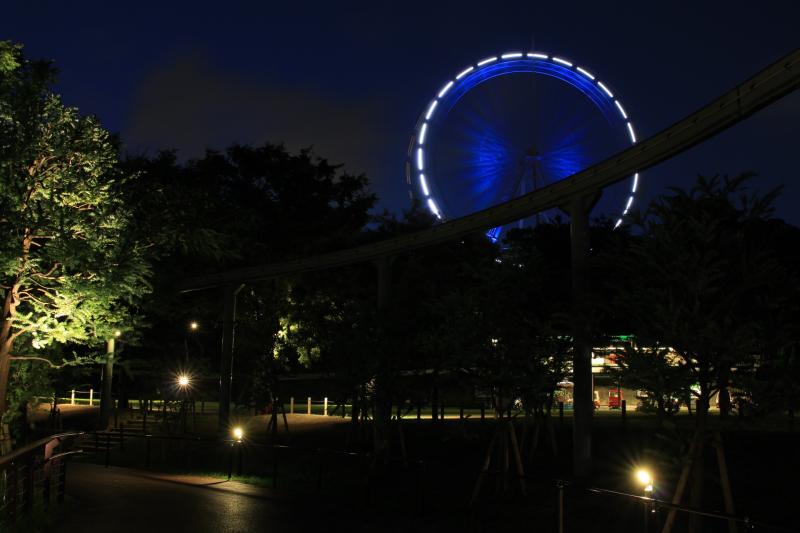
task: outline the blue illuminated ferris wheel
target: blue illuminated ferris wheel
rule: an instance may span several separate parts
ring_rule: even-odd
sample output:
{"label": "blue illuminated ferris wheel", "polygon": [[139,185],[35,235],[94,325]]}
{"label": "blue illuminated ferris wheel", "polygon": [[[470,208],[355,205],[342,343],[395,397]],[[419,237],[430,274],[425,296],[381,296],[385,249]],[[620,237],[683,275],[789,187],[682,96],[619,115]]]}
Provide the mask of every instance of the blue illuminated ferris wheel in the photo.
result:
{"label": "blue illuminated ferris wheel", "polygon": [[[439,219],[456,218],[503,202],[561,180],[637,142],[634,127],[618,96],[590,71],[563,58],[542,53],[511,52],[485,58],[463,69],[443,85],[421,114],[409,145],[406,167],[406,178],[412,198],[417,198]],[[597,209],[616,220],[615,227],[619,226],[633,203],[640,176],[634,173],[627,185],[606,190]],[[487,233],[496,241],[506,228],[551,220],[557,215],[554,209],[507,226],[495,228]]]}

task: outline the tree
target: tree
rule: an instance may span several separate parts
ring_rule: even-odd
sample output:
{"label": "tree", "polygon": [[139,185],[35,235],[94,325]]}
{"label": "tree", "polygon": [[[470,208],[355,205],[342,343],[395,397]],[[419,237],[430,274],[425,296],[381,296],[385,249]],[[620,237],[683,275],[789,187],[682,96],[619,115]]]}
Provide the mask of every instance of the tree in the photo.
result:
{"label": "tree", "polygon": [[[785,279],[772,250],[763,248],[754,228],[763,224],[771,216],[771,205],[778,191],[761,196],[747,192],[746,185],[752,174],[744,174],[733,178],[723,177],[701,178],[687,191],[676,189],[654,201],[643,216],[636,220],[641,233],[628,247],[614,253],[624,282],[617,286],[614,312],[629,317],[636,337],[645,345],[670,346],[697,386],[692,392],[697,397],[696,426],[686,476],[681,476],[681,486],[676,492],[681,495],[690,467],[694,473],[692,505],[702,505],[705,474],[703,446],[709,441],[708,416],[711,396],[719,391],[722,416],[728,409],[728,391],[735,368],[749,365],[763,346],[763,315],[772,313],[778,292],[775,280]],[[726,504],[726,512],[733,513],[732,505]]]}
{"label": "tree", "polygon": [[84,345],[93,348],[112,336],[114,331],[131,328],[135,302],[148,288],[149,267],[143,250],[130,230],[131,215],[119,191],[131,176],[120,173],[115,141],[93,117],[81,116],[77,109],[65,106],[48,88],[54,79],[54,70],[49,63],[25,60],[20,46],[0,42],[0,236],[0,290],[3,322],[0,331],[0,414],[8,412],[7,395],[12,360],[40,361],[56,367],[93,361],[91,350],[58,362],[47,356],[43,349],[58,345]]}
{"label": "tree", "polygon": [[771,203],[777,193],[760,196],[746,194],[746,183],[753,175],[747,174],[732,178],[700,178],[688,192],[676,189],[653,202],[645,216],[637,222],[644,232],[624,250],[612,253],[627,285],[618,287],[615,312],[632,319],[636,336],[644,345],[657,344],[671,347],[692,372],[693,380],[698,386],[698,426],[704,428],[711,396],[718,391],[726,392],[733,369],[738,362],[747,362],[759,348],[760,315],[766,310],[767,303],[759,296],[772,285],[778,266],[768,251],[762,250],[747,229],[769,217]]}

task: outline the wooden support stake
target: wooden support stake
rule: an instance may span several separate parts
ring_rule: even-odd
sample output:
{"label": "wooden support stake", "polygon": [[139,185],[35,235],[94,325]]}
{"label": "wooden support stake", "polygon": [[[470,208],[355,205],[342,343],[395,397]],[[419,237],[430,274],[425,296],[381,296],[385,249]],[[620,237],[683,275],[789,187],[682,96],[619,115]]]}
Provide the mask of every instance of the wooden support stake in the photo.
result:
{"label": "wooden support stake", "polygon": [[[684,464],[681,471],[676,489],[671,503],[675,505],[680,505],[689,479],[689,475],[699,449],[701,449],[700,438],[699,434],[695,433],[691,442],[687,456],[687,460]],[[662,533],[671,533],[676,516],[677,510],[673,508],[669,510],[664,525],[662,529]]]}
{"label": "wooden support stake", "polygon": [[480,472],[474,488],[470,502],[470,505],[474,505],[476,502],[480,492],[481,487],[490,467],[491,459],[498,436],[498,431],[496,429],[491,440],[486,453],[483,466]]}
{"label": "wooden support stake", "polygon": [[[721,435],[718,431],[714,437],[713,443],[716,453],[717,461],[720,477],[721,486],[726,513],[730,515],[735,515],[734,505],[732,491],[724,453],[723,444]],[[728,525],[729,533],[738,533],[738,528],[735,520],[728,520]]]}

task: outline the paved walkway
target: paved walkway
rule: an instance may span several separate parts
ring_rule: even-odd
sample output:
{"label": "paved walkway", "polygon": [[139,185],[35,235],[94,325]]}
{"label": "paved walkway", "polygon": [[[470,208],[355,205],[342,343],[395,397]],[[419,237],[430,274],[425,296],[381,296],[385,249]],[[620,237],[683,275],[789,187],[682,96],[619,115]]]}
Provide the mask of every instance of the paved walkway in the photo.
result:
{"label": "paved walkway", "polygon": [[175,533],[187,531],[199,533],[239,533],[255,531],[275,533],[332,530],[324,527],[320,530],[320,518],[312,509],[294,510],[295,506],[268,489],[240,483],[193,476],[163,475],[159,476],[140,471],[72,462],[69,466],[67,484],[68,502],[65,506],[62,519],[55,531],[59,533],[85,533],[89,531],[128,533]]}

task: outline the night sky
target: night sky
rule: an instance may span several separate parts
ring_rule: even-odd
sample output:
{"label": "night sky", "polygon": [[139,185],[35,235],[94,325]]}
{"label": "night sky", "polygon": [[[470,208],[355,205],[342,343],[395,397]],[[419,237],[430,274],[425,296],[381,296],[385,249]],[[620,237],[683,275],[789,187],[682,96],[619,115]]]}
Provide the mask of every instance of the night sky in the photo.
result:
{"label": "night sky", "polygon": [[[590,67],[622,97],[642,139],[663,129],[800,45],[800,4],[793,2],[519,2],[214,2],[45,2],[33,0],[5,5],[0,16],[0,38],[23,43],[28,57],[53,59],[61,72],[57,89],[67,103],[99,117],[106,128],[120,134],[128,151],[137,153],[175,147],[182,158],[198,157],[207,148],[223,148],[232,143],[284,142],[290,149],[313,145],[319,154],[369,176],[384,208],[397,212],[409,204],[403,169],[409,139],[418,116],[442,84],[462,68],[480,58],[509,51],[543,50]],[[800,93],[796,92],[754,117],[685,154],[642,174],[640,203],[672,186],[690,183],[696,174],[759,172],[758,186],[766,190],[781,184],[786,188],[776,214],[800,226],[797,152],[800,147]]]}

